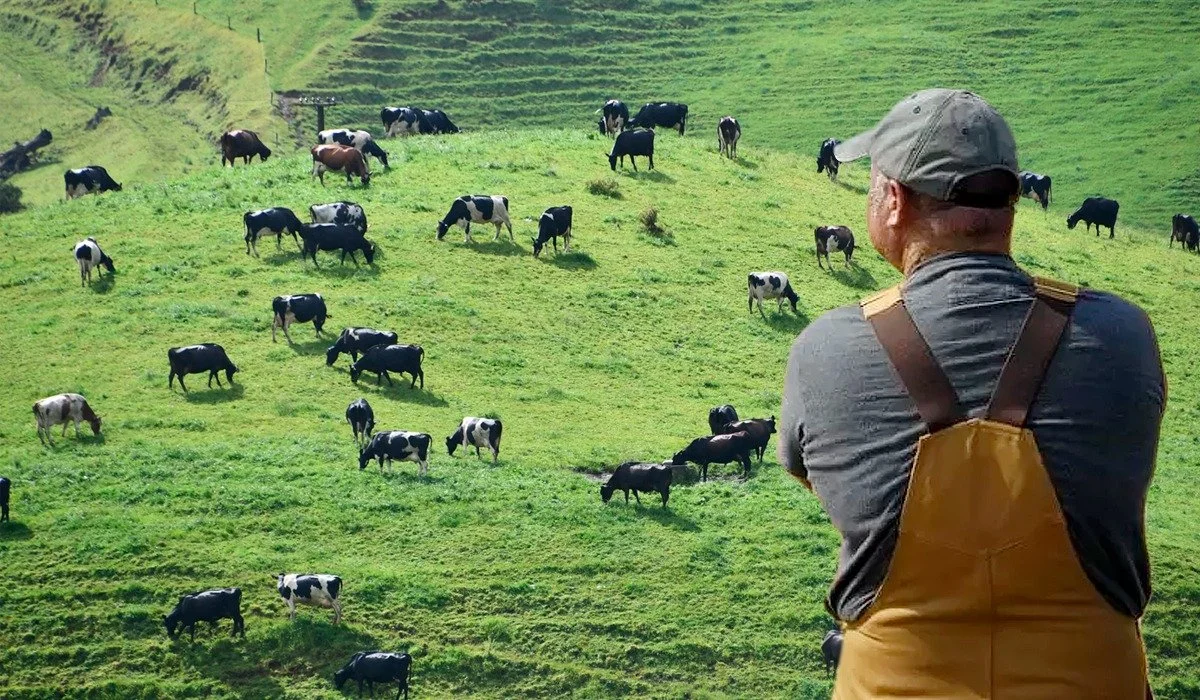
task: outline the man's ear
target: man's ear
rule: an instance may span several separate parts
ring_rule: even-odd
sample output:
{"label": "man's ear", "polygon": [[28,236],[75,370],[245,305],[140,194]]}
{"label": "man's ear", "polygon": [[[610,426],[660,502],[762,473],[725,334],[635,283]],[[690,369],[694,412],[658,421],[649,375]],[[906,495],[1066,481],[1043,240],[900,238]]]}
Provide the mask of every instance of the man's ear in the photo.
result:
{"label": "man's ear", "polygon": [[884,195],[883,204],[886,214],[886,222],[889,227],[895,228],[911,219],[914,213],[915,199],[910,191],[897,181],[886,177],[884,184]]}

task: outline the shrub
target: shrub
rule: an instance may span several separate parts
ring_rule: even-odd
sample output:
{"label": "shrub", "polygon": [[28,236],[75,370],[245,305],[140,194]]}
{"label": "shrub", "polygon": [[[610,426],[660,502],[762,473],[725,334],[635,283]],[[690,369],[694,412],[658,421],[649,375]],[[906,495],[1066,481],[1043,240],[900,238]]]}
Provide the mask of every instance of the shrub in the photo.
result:
{"label": "shrub", "polygon": [[16,186],[8,182],[2,182],[0,185],[0,213],[11,213],[19,211],[22,207],[21,202],[22,191]]}
{"label": "shrub", "polygon": [[645,231],[652,234],[661,233],[662,229],[658,224],[658,213],[656,208],[650,207],[644,211],[638,216]]}
{"label": "shrub", "polygon": [[619,190],[619,185],[616,180],[609,178],[592,180],[586,184],[587,189],[591,194],[616,199],[622,198],[622,194]]}

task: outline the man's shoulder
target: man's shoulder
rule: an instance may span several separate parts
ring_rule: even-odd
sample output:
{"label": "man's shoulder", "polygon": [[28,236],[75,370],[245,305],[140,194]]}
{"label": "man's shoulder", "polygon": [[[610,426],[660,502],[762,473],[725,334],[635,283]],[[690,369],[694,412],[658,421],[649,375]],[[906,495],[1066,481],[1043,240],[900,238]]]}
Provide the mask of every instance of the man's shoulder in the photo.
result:
{"label": "man's shoulder", "polygon": [[818,355],[832,348],[843,349],[850,347],[872,333],[859,304],[851,304],[835,308],[822,314],[808,325],[797,338],[793,346],[797,351],[811,355]]}
{"label": "man's shoulder", "polygon": [[1107,340],[1118,340],[1153,336],[1152,325],[1146,312],[1139,306],[1113,293],[1090,289],[1082,289],[1079,293],[1077,304],[1072,316],[1074,326],[1088,333]]}

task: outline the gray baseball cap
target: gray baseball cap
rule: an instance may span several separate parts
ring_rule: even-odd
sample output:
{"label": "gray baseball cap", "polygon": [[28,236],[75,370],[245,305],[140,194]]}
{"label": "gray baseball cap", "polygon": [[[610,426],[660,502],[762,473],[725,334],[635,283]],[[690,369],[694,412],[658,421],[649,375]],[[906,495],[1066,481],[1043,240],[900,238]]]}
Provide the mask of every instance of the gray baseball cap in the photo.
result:
{"label": "gray baseball cap", "polygon": [[1012,132],[1002,116],[982,98],[968,91],[934,88],[917,92],[899,102],[875,127],[836,146],[834,154],[838,161],[847,162],[869,155],[874,165],[884,174],[917,191],[944,201],[951,201],[955,186],[965,178],[988,171],[1001,170],[1013,174],[1015,188],[1018,181],[1017,149]]}

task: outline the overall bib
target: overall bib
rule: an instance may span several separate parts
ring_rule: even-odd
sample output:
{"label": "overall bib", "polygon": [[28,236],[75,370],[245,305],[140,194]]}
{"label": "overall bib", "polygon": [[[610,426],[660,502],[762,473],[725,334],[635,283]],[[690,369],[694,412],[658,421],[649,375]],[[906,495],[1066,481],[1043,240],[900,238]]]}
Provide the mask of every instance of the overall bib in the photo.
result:
{"label": "overall bib", "polygon": [[1037,294],[983,417],[969,420],[947,378],[906,310],[899,286],[863,301],[863,311],[928,429],[919,442],[901,515],[894,554],[878,596],[858,620],[843,623],[844,641],[833,697],[837,700],[898,698],[1017,700],[1140,700],[1149,696],[1145,655],[1137,620],[1115,611],[1092,586],[1076,557],[1060,506],[1026,417],[1076,301],[1076,287],[1037,279]]}

